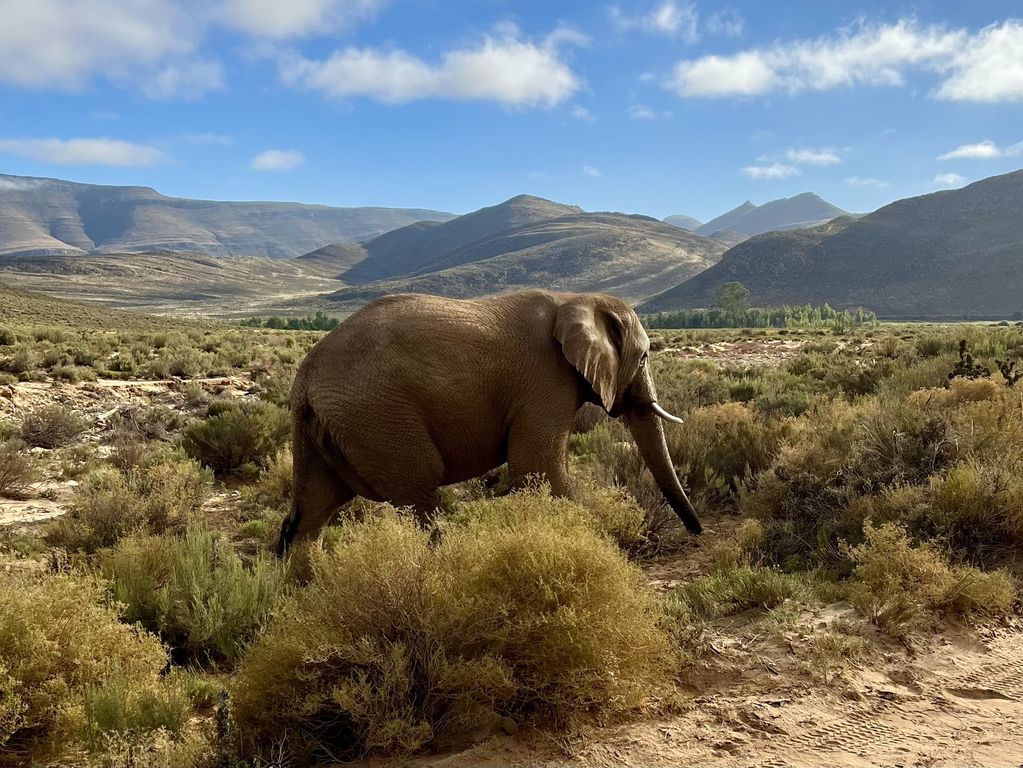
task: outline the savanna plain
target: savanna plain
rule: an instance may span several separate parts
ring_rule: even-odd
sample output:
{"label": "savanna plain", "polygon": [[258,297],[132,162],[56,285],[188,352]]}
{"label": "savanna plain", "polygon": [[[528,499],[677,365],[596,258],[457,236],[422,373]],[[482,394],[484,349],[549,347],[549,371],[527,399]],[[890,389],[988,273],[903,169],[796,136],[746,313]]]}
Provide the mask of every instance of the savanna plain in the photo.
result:
{"label": "savanna plain", "polygon": [[554,499],[542,484],[506,495],[499,476],[446,488],[433,532],[387,505],[358,502],[316,543],[280,561],[270,553],[291,494],[288,395],[297,364],[323,333],[153,319],[0,289],[0,765],[176,766],[295,766],[354,762],[423,766],[684,765],[797,767],[822,765],[1015,766],[1023,762],[1023,625],[1019,620],[1019,551],[1023,538],[1023,389],[1016,366],[1023,356],[1023,328],[1010,324],[933,325],[823,322],[814,327],[652,331],[652,369],[663,405],[686,421],[665,426],[672,458],[706,525],[702,537],[689,537],[664,502],[623,427],[593,407],[580,410],[570,444],[574,499]]}

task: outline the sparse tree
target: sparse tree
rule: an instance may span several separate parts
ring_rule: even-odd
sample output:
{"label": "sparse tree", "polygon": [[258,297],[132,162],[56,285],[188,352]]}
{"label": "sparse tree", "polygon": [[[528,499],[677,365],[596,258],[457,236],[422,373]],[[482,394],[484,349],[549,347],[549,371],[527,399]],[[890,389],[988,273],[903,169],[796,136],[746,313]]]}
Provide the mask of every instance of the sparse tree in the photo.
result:
{"label": "sparse tree", "polygon": [[717,307],[727,312],[739,312],[749,308],[750,293],[746,286],[740,282],[728,282],[723,284],[718,288],[717,297]]}

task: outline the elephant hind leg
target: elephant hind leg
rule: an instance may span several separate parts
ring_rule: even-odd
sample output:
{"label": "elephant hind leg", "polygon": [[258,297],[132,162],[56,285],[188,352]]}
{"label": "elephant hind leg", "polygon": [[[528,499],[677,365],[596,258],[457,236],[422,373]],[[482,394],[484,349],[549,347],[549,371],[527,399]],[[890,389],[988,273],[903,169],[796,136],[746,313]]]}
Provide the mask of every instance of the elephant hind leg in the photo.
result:
{"label": "elephant hind leg", "polygon": [[289,547],[296,541],[315,538],[338,510],[356,495],[340,477],[335,466],[327,461],[320,449],[302,429],[295,429],[293,450],[293,487],[291,513],[283,520],[277,551],[278,556],[283,556]]}

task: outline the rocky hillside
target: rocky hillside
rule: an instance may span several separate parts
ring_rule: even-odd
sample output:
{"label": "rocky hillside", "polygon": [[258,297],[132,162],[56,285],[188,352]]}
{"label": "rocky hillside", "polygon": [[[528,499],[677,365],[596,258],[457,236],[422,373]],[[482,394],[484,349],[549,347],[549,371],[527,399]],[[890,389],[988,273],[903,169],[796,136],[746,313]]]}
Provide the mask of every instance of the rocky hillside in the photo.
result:
{"label": "rocky hillside", "polygon": [[293,257],[331,243],[361,241],[420,220],[448,221],[453,215],[425,209],[347,208],[275,202],[220,202],[167,197],[148,187],[99,186],[52,179],[0,175],[0,254],[62,254],[137,252],[156,250],[189,251],[215,256],[246,255],[278,258]]}
{"label": "rocky hillside", "polygon": [[342,279],[350,283],[366,283],[413,272],[453,251],[499,233],[522,226],[583,212],[580,208],[561,204],[528,195],[519,195],[495,206],[487,207],[444,223],[423,221],[392,231],[363,244],[364,259],[342,275]]}
{"label": "rocky hillside", "polygon": [[[611,292],[633,302],[651,296],[666,284],[688,278],[715,263],[726,248],[722,243],[647,217],[612,213],[574,213],[510,228],[449,250],[403,275],[339,290],[326,299],[328,310],[345,311],[386,293],[405,292],[432,293],[456,297],[472,297],[519,289],[541,287],[557,290]],[[457,220],[429,229],[427,233],[457,224]]]}
{"label": "rocky hillside", "polygon": [[1023,310],[1023,170],[982,180],[958,190],[951,190],[900,200],[859,219],[841,218],[818,228],[763,234],[732,247],[715,267],[644,302],[643,312],[712,305],[717,287],[728,281],[742,281],[750,290],[753,304],[828,303],[838,308],[864,306],[884,317],[922,317],[947,318],[1008,316]]}
{"label": "rocky hillside", "polygon": [[678,214],[669,216],[663,219],[664,222],[693,232],[703,224],[700,220],[690,216],[682,214]]}
{"label": "rocky hillside", "polygon": [[785,230],[816,226],[848,213],[813,193],[806,192],[789,198],[778,199],[758,206],[747,200],[738,207],[699,226],[695,231],[700,235],[712,236],[724,231],[750,236],[770,231]]}

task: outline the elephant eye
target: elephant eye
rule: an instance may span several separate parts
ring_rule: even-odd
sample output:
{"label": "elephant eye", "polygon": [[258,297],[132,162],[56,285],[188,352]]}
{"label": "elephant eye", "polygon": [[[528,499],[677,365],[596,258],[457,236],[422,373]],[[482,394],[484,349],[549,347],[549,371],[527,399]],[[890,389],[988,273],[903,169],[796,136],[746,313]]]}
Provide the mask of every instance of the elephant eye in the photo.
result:
{"label": "elephant eye", "polygon": [[644,353],[641,359],[640,364],[641,367],[646,365],[648,358],[648,353]]}

